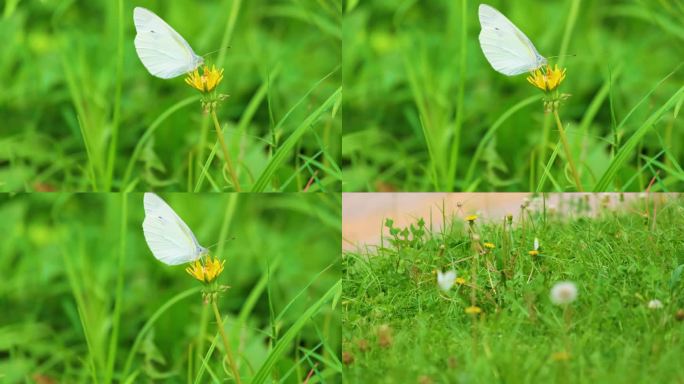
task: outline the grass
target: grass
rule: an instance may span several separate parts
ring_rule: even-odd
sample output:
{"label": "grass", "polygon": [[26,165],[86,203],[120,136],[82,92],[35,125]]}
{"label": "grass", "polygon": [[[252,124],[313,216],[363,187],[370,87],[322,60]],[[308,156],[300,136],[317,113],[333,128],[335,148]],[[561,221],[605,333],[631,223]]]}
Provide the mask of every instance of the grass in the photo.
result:
{"label": "grass", "polygon": [[[525,75],[509,78],[494,71],[483,56],[478,40],[480,29],[477,13],[479,2],[463,0],[430,2],[381,0],[370,2],[347,1],[343,26],[344,118],[343,151],[344,191],[579,191],[568,167],[569,160],[564,149],[556,150],[559,145],[558,129],[551,114],[545,114],[541,102],[542,93],[525,82]],[[679,110],[684,102],[684,67],[684,30],[679,22],[684,16],[682,1],[649,2],[629,0],[614,4],[593,0],[567,0],[549,3],[526,0],[513,2],[489,1],[528,35],[542,54],[568,71],[560,91],[572,95],[561,105],[560,114],[583,191],[643,191],[654,177],[653,191],[679,191],[684,185],[681,168],[684,157],[680,143],[684,138]],[[669,47],[658,51],[657,60],[652,60],[655,47]]]}
{"label": "grass", "polygon": [[[442,231],[432,219],[420,218],[406,228],[397,228],[389,217],[385,223],[383,242],[377,247],[343,253],[343,285],[342,310],[344,375],[346,382],[490,383],[495,382],[520,383],[617,383],[670,383],[684,380],[681,362],[684,351],[684,307],[683,256],[684,200],[679,196],[650,195],[646,198],[622,200],[621,196],[596,197],[564,194],[560,206],[553,208],[542,199],[522,209],[516,218],[476,219],[471,226],[461,218],[465,213],[450,213],[440,206]],[[548,294],[556,281],[575,281],[579,291],[577,300],[566,307],[553,305]],[[435,271],[454,269],[462,280],[447,292],[438,289]],[[663,309],[648,309],[648,301],[658,298],[663,304]],[[529,255],[536,237],[540,243],[539,256]],[[468,315],[465,309],[475,305],[483,311],[480,315]],[[495,244],[493,249],[486,248],[485,241]]]}
{"label": "grass", "polygon": [[[169,267],[155,260],[144,242],[141,225],[143,217],[142,194],[100,194],[20,194],[0,197],[0,213],[5,217],[0,228],[8,236],[0,247],[0,265],[7,273],[0,286],[0,381],[13,382],[127,383],[142,382],[196,383],[232,382],[229,367],[221,362],[226,355],[211,307],[202,303],[201,284],[179,267]],[[243,382],[301,383],[310,375],[309,382],[341,382],[340,341],[340,314],[336,306],[341,290],[339,267],[340,201],[335,195],[188,194],[164,194],[165,198],[193,230],[202,244],[210,247],[211,254],[227,261],[218,282],[231,287],[219,297],[218,305]]]}
{"label": "grass", "polygon": [[7,1],[0,19],[0,29],[7,38],[0,60],[0,77],[5,85],[1,94],[3,128],[0,137],[0,191],[140,191],[153,190],[180,191],[233,191],[237,188],[223,167],[225,161],[210,116],[202,113],[197,92],[186,85],[181,77],[166,81],[151,76],[138,59],[134,46],[133,7],[142,6],[153,10],[177,30],[208,63],[226,70],[218,92],[231,95],[218,108],[218,117],[242,191],[292,192],[304,190],[330,192],[341,191],[340,153],[341,117],[337,106],[341,101],[341,6],[337,0],[305,1],[296,0],[258,1],[225,0],[204,4],[159,4],[148,1],[118,0],[81,6],[69,1],[42,3]]}

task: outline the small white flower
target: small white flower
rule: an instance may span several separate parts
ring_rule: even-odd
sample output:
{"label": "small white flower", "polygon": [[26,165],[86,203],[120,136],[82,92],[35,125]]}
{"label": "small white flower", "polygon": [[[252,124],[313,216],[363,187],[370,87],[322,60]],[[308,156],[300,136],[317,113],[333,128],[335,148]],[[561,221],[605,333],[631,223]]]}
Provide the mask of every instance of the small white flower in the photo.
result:
{"label": "small white flower", "polygon": [[550,294],[550,298],[553,304],[557,305],[561,305],[568,304],[572,302],[577,299],[578,291],[576,286],[573,282],[567,281],[563,281],[555,284],[552,288]]}
{"label": "small white flower", "polygon": [[648,302],[648,308],[651,309],[660,309],[664,306],[663,305],[661,301],[657,299],[653,299]]}
{"label": "small white flower", "polygon": [[445,292],[451,289],[455,282],[456,278],[456,273],[453,269],[444,273],[437,271],[437,281],[440,288]]}
{"label": "small white flower", "polygon": [[534,242],[534,250],[537,251],[539,250],[539,242],[538,238],[535,237]]}

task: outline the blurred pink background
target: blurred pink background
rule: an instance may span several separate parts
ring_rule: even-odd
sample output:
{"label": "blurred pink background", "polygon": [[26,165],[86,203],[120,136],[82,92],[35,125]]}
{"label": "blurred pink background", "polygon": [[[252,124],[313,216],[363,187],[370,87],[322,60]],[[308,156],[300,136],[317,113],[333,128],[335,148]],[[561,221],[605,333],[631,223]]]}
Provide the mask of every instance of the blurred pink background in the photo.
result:
{"label": "blurred pink background", "polygon": [[[531,208],[541,208],[542,204],[541,196],[528,193],[343,193],[342,221],[343,249],[348,250],[378,245],[382,234],[388,235],[383,223],[387,217],[393,219],[396,227],[404,227],[422,217],[429,226],[431,212],[433,228],[438,231],[442,226],[442,205],[446,210],[446,217],[454,215],[461,217],[476,213],[483,220],[502,220],[504,216],[510,213],[516,218],[520,212],[520,205],[528,198]],[[587,199],[593,213],[604,202],[614,209],[627,209],[619,203],[621,194],[615,193],[603,193],[599,194],[585,193],[546,193],[547,207],[565,213],[571,201],[581,199]],[[622,194],[625,201],[646,197],[645,194],[633,193]],[[650,194],[661,199],[667,198],[668,194]]]}

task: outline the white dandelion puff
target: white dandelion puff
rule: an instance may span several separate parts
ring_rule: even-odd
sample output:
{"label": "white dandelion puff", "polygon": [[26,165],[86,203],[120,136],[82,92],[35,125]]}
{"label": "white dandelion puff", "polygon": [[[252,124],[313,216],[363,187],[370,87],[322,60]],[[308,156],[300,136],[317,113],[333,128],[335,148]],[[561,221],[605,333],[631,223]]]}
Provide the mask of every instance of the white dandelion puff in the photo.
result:
{"label": "white dandelion puff", "polygon": [[566,281],[555,283],[555,285],[552,288],[550,294],[550,298],[553,304],[558,305],[563,305],[568,304],[576,300],[578,293],[577,287],[574,282]]}
{"label": "white dandelion puff", "polygon": [[663,307],[663,305],[661,301],[657,299],[652,299],[654,300],[650,300],[647,305],[649,309],[654,309],[652,310],[664,308]]}

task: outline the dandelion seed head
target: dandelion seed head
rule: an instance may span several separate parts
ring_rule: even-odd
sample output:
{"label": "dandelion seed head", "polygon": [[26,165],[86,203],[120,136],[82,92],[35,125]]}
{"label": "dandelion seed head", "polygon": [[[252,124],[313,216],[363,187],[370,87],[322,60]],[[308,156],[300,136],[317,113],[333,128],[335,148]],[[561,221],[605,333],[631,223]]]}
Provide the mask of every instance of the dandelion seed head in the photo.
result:
{"label": "dandelion seed head", "polygon": [[553,304],[558,305],[563,305],[568,304],[576,300],[578,293],[577,287],[574,282],[567,281],[563,281],[555,284],[552,288],[550,292],[550,298]]}
{"label": "dandelion seed head", "polygon": [[648,308],[654,310],[663,308],[663,304],[660,300],[656,299],[653,299],[649,301],[647,305]]}

